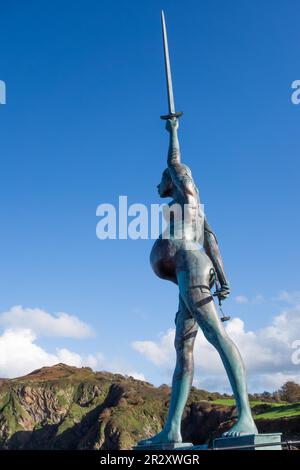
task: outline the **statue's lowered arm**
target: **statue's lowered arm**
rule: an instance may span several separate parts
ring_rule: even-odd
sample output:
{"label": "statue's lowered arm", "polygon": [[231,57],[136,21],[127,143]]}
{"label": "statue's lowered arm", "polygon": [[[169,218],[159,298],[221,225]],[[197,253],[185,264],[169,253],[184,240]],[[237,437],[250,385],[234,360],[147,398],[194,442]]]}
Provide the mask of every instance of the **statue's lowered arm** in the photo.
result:
{"label": "statue's lowered arm", "polygon": [[216,236],[208,223],[205,217],[204,224],[204,248],[207,254],[211,260],[213,264],[219,282],[221,287],[219,293],[219,297],[225,298],[229,295],[230,291],[229,284],[225,273],[224,266]]}

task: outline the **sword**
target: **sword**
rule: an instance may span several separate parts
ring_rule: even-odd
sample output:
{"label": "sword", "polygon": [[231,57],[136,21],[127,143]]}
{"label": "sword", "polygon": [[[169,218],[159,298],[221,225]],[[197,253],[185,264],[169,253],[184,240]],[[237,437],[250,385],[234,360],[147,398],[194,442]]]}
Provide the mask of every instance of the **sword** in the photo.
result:
{"label": "sword", "polygon": [[169,114],[161,116],[161,119],[167,120],[168,119],[172,119],[179,118],[184,113],[180,112],[175,112],[175,107],[173,91],[172,79],[170,61],[168,43],[167,33],[164,13],[162,10],[161,13],[162,30],[163,40],[164,54],[165,68],[166,78],[168,98],[168,102]]}

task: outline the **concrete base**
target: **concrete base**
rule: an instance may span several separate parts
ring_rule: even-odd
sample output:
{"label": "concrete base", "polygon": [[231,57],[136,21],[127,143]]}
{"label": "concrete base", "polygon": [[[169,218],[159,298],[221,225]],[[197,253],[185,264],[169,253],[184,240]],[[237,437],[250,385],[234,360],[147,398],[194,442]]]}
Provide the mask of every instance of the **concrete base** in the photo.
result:
{"label": "concrete base", "polygon": [[[233,447],[240,447],[234,450],[282,450],[281,439],[282,433],[273,433],[271,434],[260,434],[244,435],[237,437],[230,437],[218,438],[213,441],[213,450],[228,450]],[[208,445],[194,445],[191,443],[182,442],[184,443],[161,443],[145,445],[138,445],[132,448],[132,450],[139,450],[143,451],[156,450],[186,450],[191,452],[196,451],[208,450]],[[269,445],[271,444],[277,444],[275,445]]]}
{"label": "concrete base", "polygon": [[201,450],[208,450],[208,446],[207,444],[203,444],[201,445],[195,445],[191,448],[188,450],[194,451],[199,450],[203,451]]}
{"label": "concrete base", "polygon": [[140,450],[144,451],[153,450],[188,450],[193,448],[193,444],[191,443],[187,443],[184,442],[180,443],[161,443],[145,445],[138,445],[132,448],[132,450]]}
{"label": "concrete base", "polygon": [[[239,450],[282,450],[281,441],[282,433],[274,433],[270,434],[261,434],[245,435],[237,437],[227,437],[215,439],[213,443],[213,449],[224,449],[232,447],[243,447]],[[272,445],[268,446],[267,444],[273,444],[277,442],[277,445]],[[249,445],[254,447],[246,447]]]}

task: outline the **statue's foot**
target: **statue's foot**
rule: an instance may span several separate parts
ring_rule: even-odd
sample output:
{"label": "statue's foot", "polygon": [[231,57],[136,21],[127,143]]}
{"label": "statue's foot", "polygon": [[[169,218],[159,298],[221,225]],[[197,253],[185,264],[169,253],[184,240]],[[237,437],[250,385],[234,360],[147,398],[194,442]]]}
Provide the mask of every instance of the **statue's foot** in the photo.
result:
{"label": "statue's foot", "polygon": [[167,431],[163,429],[163,430],[154,436],[144,440],[139,441],[136,445],[144,445],[148,446],[157,444],[176,443],[180,443],[182,442],[182,438],[180,433],[172,431]]}
{"label": "statue's foot", "polygon": [[241,417],[235,425],[229,430],[228,431],[223,433],[221,437],[238,437],[244,435],[257,434],[258,432],[257,428],[253,419],[251,415],[250,417]]}

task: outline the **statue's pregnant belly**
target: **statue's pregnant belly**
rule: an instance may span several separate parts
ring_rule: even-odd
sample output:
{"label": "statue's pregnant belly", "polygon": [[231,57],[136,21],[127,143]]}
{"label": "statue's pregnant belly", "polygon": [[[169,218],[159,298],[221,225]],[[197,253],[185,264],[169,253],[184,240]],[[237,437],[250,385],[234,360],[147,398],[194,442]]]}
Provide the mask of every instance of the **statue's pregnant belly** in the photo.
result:
{"label": "statue's pregnant belly", "polygon": [[155,241],[150,254],[150,262],[153,270],[158,277],[172,281],[176,283],[176,253],[178,249],[177,243],[173,240],[169,239],[160,239],[160,238]]}
{"label": "statue's pregnant belly", "polygon": [[200,245],[194,242],[186,240],[162,239],[160,238],[155,241],[150,254],[150,260],[153,270],[158,277],[177,283],[177,272],[182,271],[186,271],[188,274],[189,282],[193,285],[200,284],[209,285],[213,268],[212,262]]}

